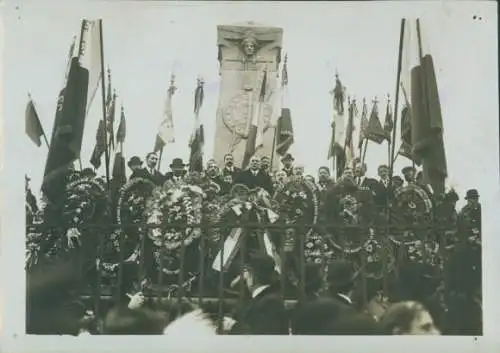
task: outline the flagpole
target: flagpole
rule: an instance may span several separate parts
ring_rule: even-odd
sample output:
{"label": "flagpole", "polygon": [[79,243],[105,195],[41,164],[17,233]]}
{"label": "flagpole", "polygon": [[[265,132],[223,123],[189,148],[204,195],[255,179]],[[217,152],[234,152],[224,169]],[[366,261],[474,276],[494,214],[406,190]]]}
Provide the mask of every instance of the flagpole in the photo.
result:
{"label": "flagpole", "polygon": [[[109,170],[110,158],[108,146],[108,120],[106,114],[106,96],[105,79],[105,75],[102,74],[101,84],[101,88],[102,108],[103,119],[105,123],[104,133],[105,145],[105,164],[106,180],[108,191],[110,190],[110,179]],[[100,47],[101,55],[100,59],[101,65],[101,73],[105,73],[104,57],[102,19],[98,20],[100,25],[99,28]]]}
{"label": "flagpole", "polygon": [[[390,166],[391,160],[391,147],[392,143],[394,143],[390,137],[390,135],[389,137],[390,131],[387,137],[388,149],[388,162]],[[390,105],[390,96],[388,92],[387,97],[387,109],[389,109]],[[386,114],[387,116],[387,111]]]}
{"label": "flagpole", "polygon": [[[399,42],[399,49],[397,69],[396,87],[394,113],[394,124],[392,134],[392,139],[390,159],[391,163],[389,167],[389,180],[392,180],[394,163],[395,161],[395,143],[397,127],[398,117],[398,110],[400,87],[400,83],[402,67],[402,60],[403,48],[405,25],[405,17],[401,21],[400,37]],[[392,186],[392,183],[389,183],[391,190]]]}

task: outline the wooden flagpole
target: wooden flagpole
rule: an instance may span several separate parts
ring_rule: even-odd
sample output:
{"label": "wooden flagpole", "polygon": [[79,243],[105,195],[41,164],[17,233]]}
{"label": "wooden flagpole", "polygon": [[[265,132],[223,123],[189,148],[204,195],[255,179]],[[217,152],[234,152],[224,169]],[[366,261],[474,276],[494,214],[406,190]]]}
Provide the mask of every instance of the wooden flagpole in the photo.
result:
{"label": "wooden flagpole", "polygon": [[105,164],[106,180],[108,191],[110,190],[110,172],[109,170],[110,158],[108,146],[108,120],[106,114],[106,98],[105,75],[102,73],[106,72],[105,69],[104,60],[103,37],[102,20],[98,20],[99,24],[100,24],[99,29],[99,40],[101,56],[100,59],[102,76],[101,83],[102,112],[105,125],[104,131],[105,147]]}
{"label": "wooden flagpole", "polygon": [[[404,17],[401,21],[400,37],[399,42],[399,49],[397,69],[396,88],[394,108],[394,121],[392,135],[392,139],[390,159],[391,163],[389,167],[389,180],[392,180],[395,158],[395,143],[397,127],[398,117],[398,108],[399,101],[400,85],[402,65],[402,59],[404,39],[405,21]],[[389,183],[391,189],[392,187],[392,183]]]}

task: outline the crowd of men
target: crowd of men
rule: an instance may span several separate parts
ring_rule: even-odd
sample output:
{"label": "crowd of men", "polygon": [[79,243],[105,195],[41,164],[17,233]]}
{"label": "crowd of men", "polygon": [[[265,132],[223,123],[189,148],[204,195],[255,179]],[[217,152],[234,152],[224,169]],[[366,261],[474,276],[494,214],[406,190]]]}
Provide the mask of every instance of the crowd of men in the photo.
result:
{"label": "crowd of men", "polygon": [[[52,265],[49,272],[41,267],[29,276],[33,278],[28,283],[27,333],[74,334],[89,333],[100,334],[177,334],[184,327],[190,327],[186,333],[201,331],[211,334],[335,335],[440,334],[429,311],[420,303],[406,299],[390,305],[382,294],[372,295],[368,304],[361,307],[354,297],[359,274],[350,262],[339,260],[332,261],[326,267],[315,264],[306,264],[304,293],[296,303],[287,303],[283,298],[274,260],[266,254],[258,253],[250,256],[244,271],[245,298],[235,306],[224,307],[224,319],[220,321],[220,306],[209,302],[196,304],[175,299],[165,303],[148,298],[139,290],[135,293],[126,293],[122,301],[109,309],[102,320],[97,320],[87,313],[88,304],[71,304],[61,306],[67,299],[61,299],[61,287],[67,287],[67,281],[75,281],[74,270],[64,272],[65,264],[57,266]],[[200,173],[188,172],[182,159],[175,157],[170,165],[171,171],[163,175],[158,169],[158,155],[150,152],[145,159],[145,163],[137,156],[131,157],[127,164],[131,171],[129,180],[144,178],[158,185],[191,177],[207,179],[215,184],[221,194],[229,193],[234,184],[244,184],[250,189],[260,187],[272,194],[285,186],[289,180],[307,179],[316,185],[320,204],[325,204],[338,187],[369,191],[378,207],[386,207],[388,199],[388,192],[412,184],[419,185],[433,201],[440,199],[448,201],[450,222],[456,222],[461,216],[471,218],[480,229],[480,204],[477,190],[468,190],[466,196],[467,204],[459,214],[454,209],[459,197],[453,190],[444,195],[433,195],[432,189],[422,181],[422,172],[416,173],[415,167],[407,167],[402,170],[403,178],[395,174],[390,180],[390,171],[386,165],[378,166],[378,178],[366,177],[366,164],[356,160],[351,167],[345,168],[341,177],[334,181],[329,168],[325,166],[319,167],[317,177],[305,175],[303,166],[294,164],[294,157],[288,153],[281,160],[282,168],[275,172],[271,171],[271,160],[267,157],[252,157],[246,170],[235,167],[233,155],[227,154],[224,158],[224,166],[219,167],[214,160],[209,160],[204,171]],[[47,325],[47,313],[55,311],[61,315],[52,315],[51,324]],[[81,174],[95,175],[92,170],[82,170]],[[42,277],[52,272],[49,280]],[[53,276],[54,272],[62,274]]]}

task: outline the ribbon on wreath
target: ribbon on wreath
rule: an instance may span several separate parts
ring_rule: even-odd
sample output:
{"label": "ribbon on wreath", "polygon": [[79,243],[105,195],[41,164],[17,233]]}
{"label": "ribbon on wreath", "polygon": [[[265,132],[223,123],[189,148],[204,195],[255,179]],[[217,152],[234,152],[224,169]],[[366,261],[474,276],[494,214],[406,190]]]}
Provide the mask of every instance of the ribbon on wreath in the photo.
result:
{"label": "ribbon on wreath", "polygon": [[[241,247],[242,243],[244,229],[240,227],[237,227],[232,229],[225,241],[223,247],[216,256],[213,262],[212,268],[220,273],[221,269],[221,256],[222,258],[222,271],[226,272],[229,268]],[[259,232],[257,237],[260,249],[273,258],[275,262],[275,270],[280,274],[281,268],[281,260],[275,246],[270,239],[268,231],[264,229],[264,232]],[[239,204],[232,207],[232,210],[239,218],[245,213],[257,210],[257,218],[258,222],[261,223],[261,217],[258,212],[259,210],[264,210],[270,223],[275,223],[279,217],[275,212],[267,208],[261,208],[249,202],[245,202],[244,204]]]}

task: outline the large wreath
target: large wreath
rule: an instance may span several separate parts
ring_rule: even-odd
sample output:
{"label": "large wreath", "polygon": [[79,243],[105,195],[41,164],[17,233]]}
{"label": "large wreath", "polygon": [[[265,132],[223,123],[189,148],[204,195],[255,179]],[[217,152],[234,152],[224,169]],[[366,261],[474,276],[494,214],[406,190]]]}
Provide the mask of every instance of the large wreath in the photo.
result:
{"label": "large wreath", "polygon": [[[45,204],[39,212],[33,216],[33,227],[28,227],[26,241],[26,267],[30,268],[38,262],[40,258],[56,258],[77,246],[84,240],[80,238],[82,234],[84,225],[95,223],[101,219],[106,210],[106,198],[105,186],[101,179],[88,177],[70,182],[66,187],[61,203],[53,204]],[[48,224],[52,227],[42,227]]]}
{"label": "large wreath", "polygon": [[373,221],[373,215],[374,203],[372,195],[370,191],[363,188],[359,188],[354,185],[349,184],[340,186],[336,193],[337,201],[335,219],[337,225],[344,228],[339,228],[333,231],[333,235],[330,238],[331,245],[337,250],[343,253],[341,257],[347,254],[352,254],[359,253],[373,232],[371,225]]}
{"label": "large wreath", "polygon": [[[149,226],[160,226],[151,228],[147,231],[149,237],[157,248],[155,252],[155,259],[162,271],[168,274],[178,274],[180,271],[180,254],[181,246],[185,248],[192,244],[194,240],[200,237],[202,230],[198,227],[184,227],[187,225],[201,224],[203,217],[202,210],[204,193],[200,187],[179,182],[174,184],[168,183],[161,187],[155,188],[151,197],[147,200],[145,212],[146,221]],[[161,224],[168,225],[163,227],[162,228]]]}
{"label": "large wreath", "polygon": [[[275,193],[274,200],[278,207],[278,212],[280,216],[280,222],[286,225],[316,224],[318,220],[319,208],[319,204],[317,188],[313,183],[303,178],[297,178],[289,181]],[[297,237],[297,229],[291,229],[285,230],[285,251],[290,251],[296,247]],[[305,237],[305,243],[307,243],[309,238],[317,231],[313,228],[309,228],[301,236]]]}
{"label": "large wreath", "polygon": [[[395,202],[392,209],[391,225],[396,228],[400,228],[405,229],[400,231],[396,229],[391,234],[390,239],[396,244],[405,244],[407,245],[414,244],[420,239],[414,231],[406,229],[409,227],[430,225],[433,218],[433,207],[432,202],[427,192],[422,188],[415,184],[411,184],[399,189],[395,193]],[[425,229],[421,230],[425,233]]]}

